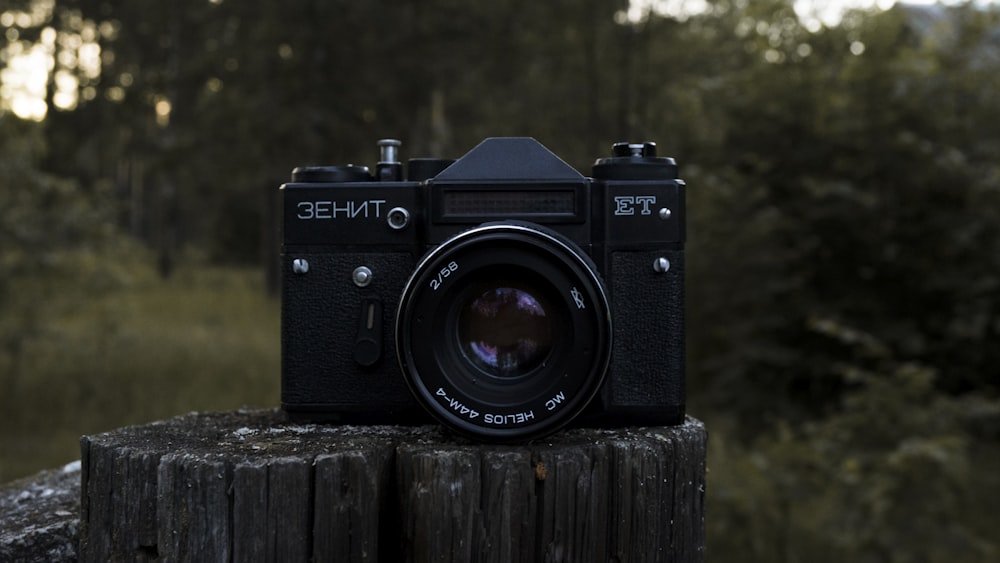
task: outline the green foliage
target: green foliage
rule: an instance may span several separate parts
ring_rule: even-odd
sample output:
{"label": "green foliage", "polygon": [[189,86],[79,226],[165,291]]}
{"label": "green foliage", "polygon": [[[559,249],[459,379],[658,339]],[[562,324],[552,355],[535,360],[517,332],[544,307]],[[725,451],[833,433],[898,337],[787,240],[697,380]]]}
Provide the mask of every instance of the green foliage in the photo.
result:
{"label": "green foliage", "polygon": [[[791,56],[800,50],[791,47],[783,62],[759,65],[742,74],[739,97],[720,100],[731,122],[723,147],[688,173],[692,183],[691,206],[694,216],[690,247],[694,265],[691,303],[696,365],[704,367],[695,384],[713,387],[707,394],[724,405],[756,418],[759,413],[802,420],[837,408],[842,384],[838,366],[847,363],[872,368],[888,359],[925,365],[940,374],[937,385],[953,393],[996,388],[997,348],[987,344],[999,338],[997,273],[1000,269],[1000,172],[992,128],[959,115],[971,110],[958,104],[945,111],[951,100],[976,100],[975,112],[993,116],[1000,108],[1000,101],[987,94],[995,89],[997,70],[983,20],[997,25],[997,15],[965,9],[953,12],[963,42],[940,47],[913,37],[902,10],[810,35],[810,55],[797,61]],[[864,42],[865,52],[857,57],[846,48],[852,42]],[[846,346],[859,338],[871,346]]]}
{"label": "green foliage", "polygon": [[52,317],[63,314],[84,300],[117,287],[127,275],[130,257],[142,256],[143,252],[118,237],[110,198],[97,194],[84,194],[72,180],[57,177],[39,170],[38,165],[44,155],[45,143],[40,124],[25,122],[7,116],[0,118],[0,308],[3,312],[3,321],[0,325],[0,382],[7,390],[16,392],[23,370],[22,361],[26,343],[43,336]]}
{"label": "green foliage", "polygon": [[[991,560],[998,553],[991,526],[982,522],[1000,488],[991,471],[974,467],[985,458],[969,441],[977,425],[1000,414],[1000,402],[977,395],[958,397],[943,396],[935,391],[932,372],[915,365],[901,365],[887,373],[851,372],[850,377],[855,388],[834,415],[797,427],[784,425],[755,439],[751,446],[740,446],[714,436],[710,458],[709,534],[712,551],[727,554],[727,561],[871,561],[898,562]],[[996,466],[996,454],[985,457]]]}

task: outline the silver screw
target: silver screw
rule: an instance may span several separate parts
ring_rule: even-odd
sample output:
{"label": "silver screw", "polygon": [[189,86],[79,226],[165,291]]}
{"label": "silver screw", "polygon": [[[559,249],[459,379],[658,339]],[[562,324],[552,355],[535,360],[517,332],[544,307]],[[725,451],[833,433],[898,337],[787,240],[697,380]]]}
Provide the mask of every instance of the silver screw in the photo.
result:
{"label": "silver screw", "polygon": [[356,286],[361,287],[365,287],[370,284],[373,277],[372,271],[367,266],[359,266],[352,272],[352,279]]}
{"label": "silver screw", "polygon": [[307,260],[298,258],[293,260],[292,265],[293,272],[297,274],[306,274],[309,270],[309,264]]}
{"label": "silver screw", "polygon": [[669,219],[671,215],[671,213],[670,209],[666,208],[661,208],[658,213],[660,219],[665,220]]}
{"label": "silver screw", "polygon": [[655,259],[653,263],[653,270],[658,273],[664,273],[668,271],[670,267],[670,263],[668,259],[664,257],[660,257]]}

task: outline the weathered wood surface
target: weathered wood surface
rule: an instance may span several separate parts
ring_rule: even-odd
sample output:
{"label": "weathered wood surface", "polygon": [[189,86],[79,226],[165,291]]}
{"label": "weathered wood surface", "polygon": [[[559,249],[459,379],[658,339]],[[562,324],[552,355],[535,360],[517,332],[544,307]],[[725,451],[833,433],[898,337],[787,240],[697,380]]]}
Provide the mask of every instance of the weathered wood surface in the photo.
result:
{"label": "weathered wood surface", "polygon": [[0,485],[0,562],[34,562],[45,563],[77,560],[77,535],[80,495],[79,491],[80,463],[72,463],[62,468],[44,471],[28,477]]}
{"label": "weathered wood surface", "polygon": [[704,561],[705,426],[691,418],[678,427],[635,429],[573,429],[527,445],[481,445],[456,438],[436,427],[369,427],[290,424],[276,411],[243,411],[234,413],[198,414],[82,438],[80,560],[239,561],[685,561]]}

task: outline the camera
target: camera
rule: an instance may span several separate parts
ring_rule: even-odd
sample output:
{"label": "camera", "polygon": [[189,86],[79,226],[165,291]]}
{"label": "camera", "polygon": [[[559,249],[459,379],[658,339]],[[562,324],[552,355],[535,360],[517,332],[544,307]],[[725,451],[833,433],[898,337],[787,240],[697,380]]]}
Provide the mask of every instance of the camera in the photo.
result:
{"label": "camera", "polygon": [[655,143],[615,143],[610,156],[596,160],[587,178],[533,138],[488,138],[456,160],[425,158],[400,162],[400,141],[379,140],[380,159],[373,169],[359,165],[297,167],[282,188],[281,286],[282,407],[292,421],[350,424],[422,424],[437,421],[459,434],[486,442],[527,441],[568,426],[638,426],[679,424],[683,420],[685,400],[684,276],[685,188],[673,159],[657,156]]}

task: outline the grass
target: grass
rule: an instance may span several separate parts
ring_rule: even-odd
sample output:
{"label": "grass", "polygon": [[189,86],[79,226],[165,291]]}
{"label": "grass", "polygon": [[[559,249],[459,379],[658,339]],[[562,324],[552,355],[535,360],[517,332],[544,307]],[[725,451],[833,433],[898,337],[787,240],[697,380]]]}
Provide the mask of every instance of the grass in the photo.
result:
{"label": "grass", "polygon": [[257,271],[213,268],[181,271],[167,281],[150,277],[127,288],[71,308],[71,312],[49,322],[39,337],[26,343],[18,377],[0,372],[0,379],[7,391],[0,398],[4,421],[0,428],[0,483],[79,458],[79,436],[146,422],[197,410],[233,410],[244,406],[267,407],[278,406],[280,384],[279,301],[265,293],[261,276]]}

